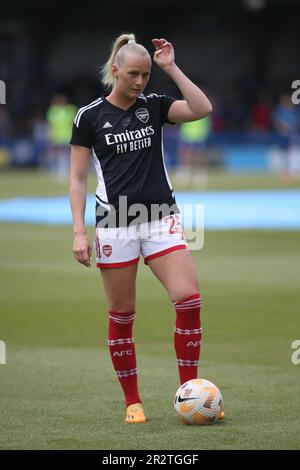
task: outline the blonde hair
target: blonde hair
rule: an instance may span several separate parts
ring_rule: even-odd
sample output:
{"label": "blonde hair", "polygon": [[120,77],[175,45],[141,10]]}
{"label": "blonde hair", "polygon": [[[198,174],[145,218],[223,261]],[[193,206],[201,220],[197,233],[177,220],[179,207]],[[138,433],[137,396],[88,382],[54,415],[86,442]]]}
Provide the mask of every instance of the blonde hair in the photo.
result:
{"label": "blonde hair", "polygon": [[101,69],[102,82],[106,87],[110,87],[114,85],[115,80],[112,71],[112,66],[114,63],[119,66],[123,63],[125,56],[128,52],[133,52],[137,54],[147,56],[151,62],[150,55],[145,47],[138,43],[136,41],[135,35],[131,33],[123,34],[116,38],[112,45],[111,52],[110,56],[108,60]]}

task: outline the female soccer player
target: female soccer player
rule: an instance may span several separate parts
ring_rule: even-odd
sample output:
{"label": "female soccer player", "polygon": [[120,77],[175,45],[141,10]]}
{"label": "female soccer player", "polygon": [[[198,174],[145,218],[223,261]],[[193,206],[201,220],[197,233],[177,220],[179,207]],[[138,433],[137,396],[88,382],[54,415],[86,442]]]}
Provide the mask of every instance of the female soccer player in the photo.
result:
{"label": "female soccer player", "polygon": [[[145,422],[146,418],[138,390],[136,359],[132,328],[135,315],[135,285],[139,255],[143,256],[145,262],[166,289],[176,311],[174,343],[181,383],[197,377],[197,368],[200,355],[201,330],[200,313],[201,300],[196,272],[182,230],[173,191],[164,164],[162,144],[162,126],[166,123],[180,123],[201,119],[212,111],[211,103],[205,95],[175,64],[173,45],[165,39],[153,39],[154,61],[177,85],[184,98],[180,100],[158,94],[143,95],[143,91],[149,79],[152,63],[149,53],[142,45],[137,43],[133,34],[126,34],[118,37],[113,45],[110,57],[103,69],[103,84],[110,87],[109,92],[79,110],[74,121],[71,143],[71,175],[70,198],[74,227],[73,253],[76,261],[90,267],[92,248],[87,236],[84,221],[87,181],[91,152],[98,180],[96,195],[96,223],[95,246],[97,265],[100,269],[109,309],[109,330],[108,343],[113,365],[125,395],[126,409],[125,423]],[[140,217],[134,218],[137,207]],[[155,210],[163,205],[163,210]]]}

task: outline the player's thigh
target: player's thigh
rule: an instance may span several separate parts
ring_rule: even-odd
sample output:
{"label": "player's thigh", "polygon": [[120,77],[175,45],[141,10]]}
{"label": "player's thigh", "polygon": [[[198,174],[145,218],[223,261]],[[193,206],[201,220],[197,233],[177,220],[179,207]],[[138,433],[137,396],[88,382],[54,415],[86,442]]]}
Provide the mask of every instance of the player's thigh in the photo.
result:
{"label": "player's thigh", "polygon": [[138,266],[138,262],[129,266],[118,268],[101,268],[100,270],[103,284],[110,310],[115,311],[122,311],[127,312],[135,310],[136,284],[136,278]]}
{"label": "player's thigh", "polygon": [[165,287],[172,301],[179,301],[199,292],[199,286],[197,274],[191,254],[187,249],[174,251],[160,257],[155,258],[148,261],[148,264],[152,271],[155,275]]}

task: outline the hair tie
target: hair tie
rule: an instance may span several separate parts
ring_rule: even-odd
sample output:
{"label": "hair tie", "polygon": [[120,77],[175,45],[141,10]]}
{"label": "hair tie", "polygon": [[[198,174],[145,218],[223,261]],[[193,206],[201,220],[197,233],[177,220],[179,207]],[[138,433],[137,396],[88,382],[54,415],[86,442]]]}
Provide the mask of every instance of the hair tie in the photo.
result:
{"label": "hair tie", "polygon": [[134,43],[136,43],[135,39],[130,39],[127,44]]}

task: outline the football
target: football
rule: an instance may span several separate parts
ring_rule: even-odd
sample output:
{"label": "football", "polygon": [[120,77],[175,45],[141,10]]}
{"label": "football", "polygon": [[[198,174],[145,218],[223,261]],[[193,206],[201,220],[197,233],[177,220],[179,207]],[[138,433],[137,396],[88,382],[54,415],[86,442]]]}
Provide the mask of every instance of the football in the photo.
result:
{"label": "football", "polygon": [[187,424],[205,425],[215,423],[220,417],[221,413],[223,410],[223,399],[220,391],[215,384],[205,379],[197,378],[186,382],[177,389],[174,400],[174,407],[179,418],[182,423]]}

